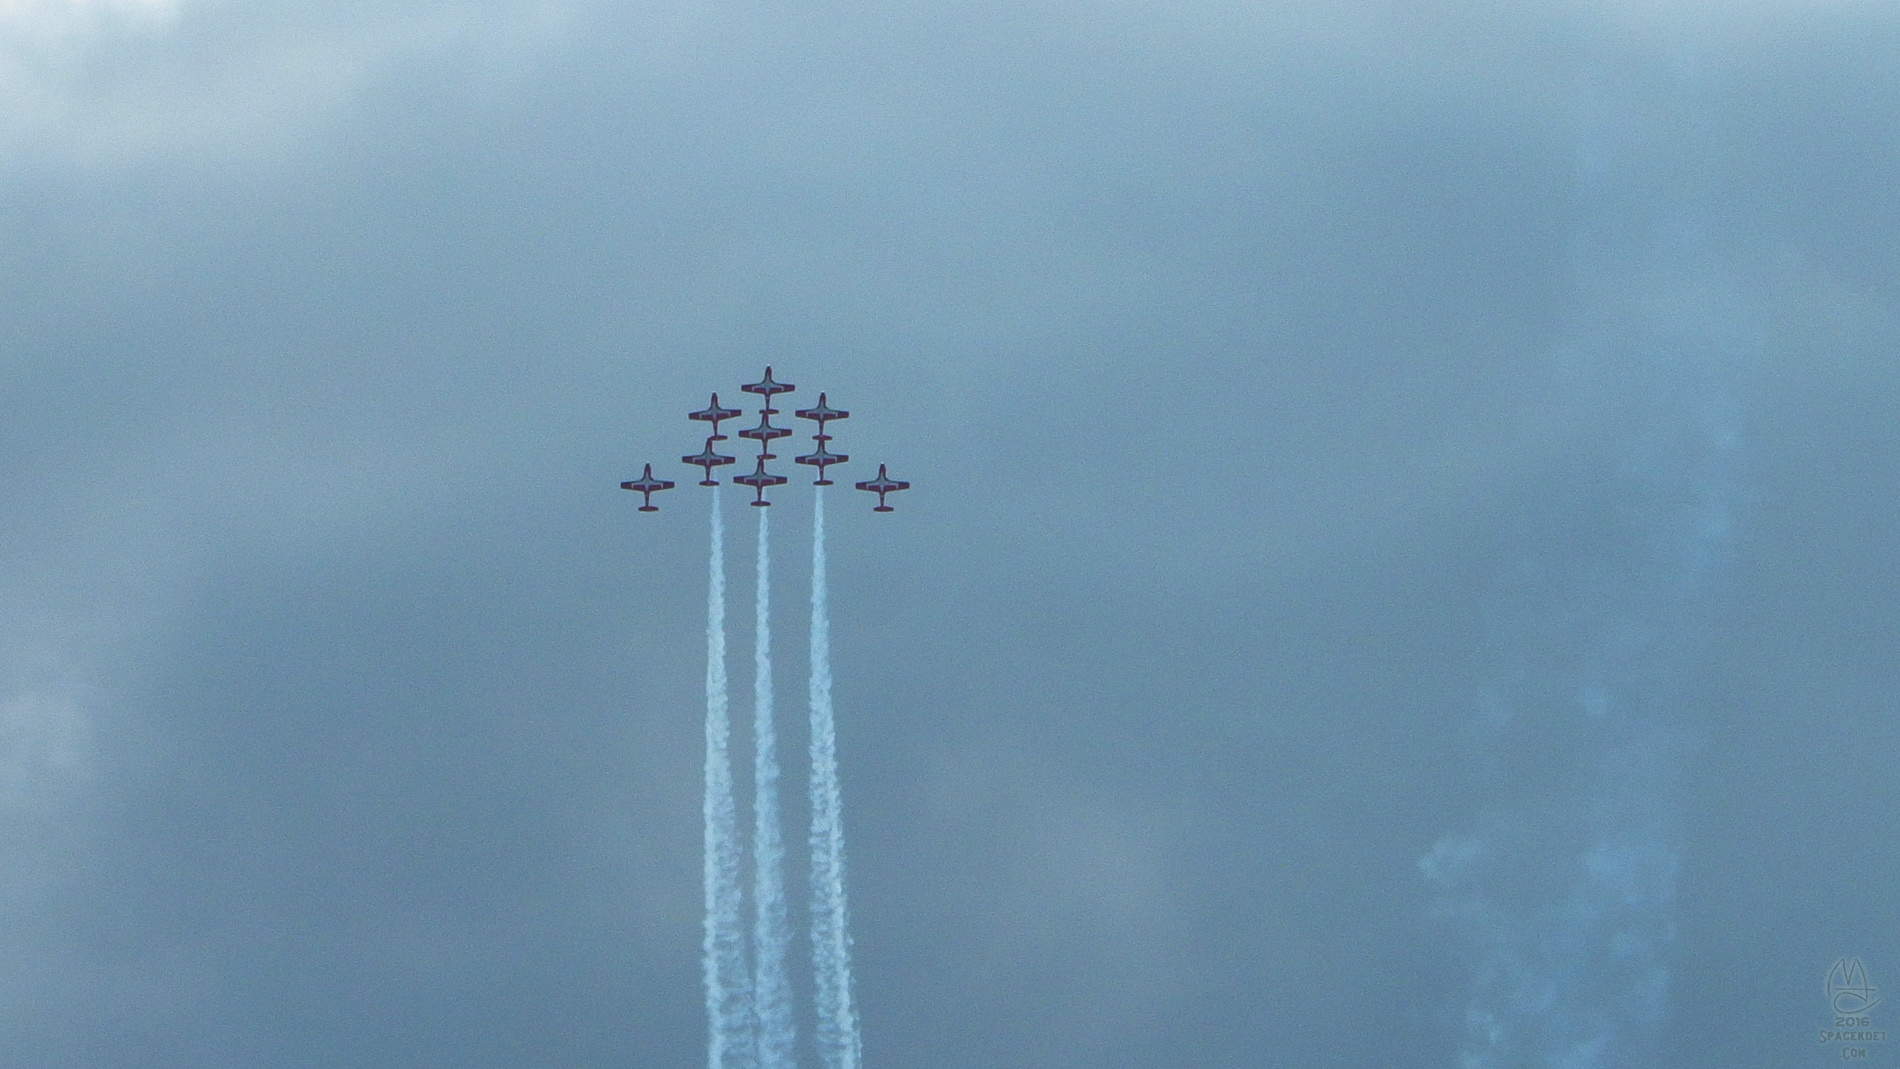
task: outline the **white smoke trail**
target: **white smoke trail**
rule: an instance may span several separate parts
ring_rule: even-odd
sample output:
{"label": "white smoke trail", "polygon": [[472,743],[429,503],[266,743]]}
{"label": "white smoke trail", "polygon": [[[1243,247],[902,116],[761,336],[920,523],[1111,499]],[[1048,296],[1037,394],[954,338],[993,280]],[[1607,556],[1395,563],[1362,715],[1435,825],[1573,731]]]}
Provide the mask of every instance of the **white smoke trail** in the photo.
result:
{"label": "white smoke trail", "polygon": [[811,932],[817,1024],[816,1040],[825,1069],[857,1069],[861,1058],[858,1022],[852,999],[850,948],[844,875],[844,848],[840,790],[837,767],[828,637],[828,601],[822,488],[817,488],[814,499],[810,642],[811,810]]}
{"label": "white smoke trail", "polygon": [[778,800],[779,771],[773,710],[769,617],[769,531],[767,510],[760,508],[757,557],[755,671],[755,744],[754,1001],[759,1069],[792,1069],[795,1063],[793,1008],[786,965],[790,940],[784,880],[784,850]]}
{"label": "white smoke trail", "polygon": [[705,791],[703,809],[705,823],[703,964],[709,1030],[708,1069],[753,1069],[757,1049],[752,1034],[751,976],[747,967],[742,912],[741,857],[731,763],[725,632],[725,586],[722,517],[718,487],[712,489],[707,639]]}
{"label": "white smoke trail", "polygon": [[[1619,418],[1616,455],[1600,459],[1594,491],[1542,555],[1515,573],[1498,631],[1503,670],[1480,716],[1483,741],[1520,782],[1529,774],[1545,778],[1502,800],[1475,832],[1443,837],[1420,864],[1439,890],[1439,910],[1469,939],[1475,967],[1458,1064],[1464,1069],[1632,1069],[1657,1063],[1667,1013],[1676,879],[1681,866],[1681,772],[1701,683],[1702,646],[1710,629],[1708,583],[1727,555],[1738,423],[1733,397],[1748,348],[1747,317],[1701,237],[1698,219],[1710,182],[1694,148],[1704,119],[1681,81],[1609,108],[1592,86],[1581,170],[1592,217],[1576,234],[1580,311],[1563,354],[1584,393]],[[1554,743],[1575,762],[1567,767],[1548,761]],[[1647,203],[1649,218],[1632,224],[1631,205]]]}

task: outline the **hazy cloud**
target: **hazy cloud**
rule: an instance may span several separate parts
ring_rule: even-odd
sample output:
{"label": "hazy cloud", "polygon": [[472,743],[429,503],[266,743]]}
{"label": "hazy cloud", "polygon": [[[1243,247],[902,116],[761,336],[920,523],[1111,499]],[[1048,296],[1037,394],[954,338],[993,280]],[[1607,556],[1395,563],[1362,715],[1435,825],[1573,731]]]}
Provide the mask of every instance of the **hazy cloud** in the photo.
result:
{"label": "hazy cloud", "polygon": [[[1454,1065],[1470,990],[1469,955],[1436,942],[1434,896],[1534,948],[1556,931],[1587,964],[1636,885],[1655,974],[1671,976],[1668,1065],[1802,1057],[1826,965],[1845,951],[1892,976],[1894,860],[1868,821],[1895,806],[1895,407],[1900,396],[1893,6],[1871,3],[996,3],[51,3],[0,5],[0,972],[0,1046],[21,1066],[697,1065],[705,1052],[697,968],[705,500],[683,484],[641,515],[615,483],[699,447],[682,413],[773,366],[853,414],[835,447],[915,484],[887,517],[840,489],[829,501],[839,744],[868,1065]],[[1611,669],[1663,625],[1614,619],[1619,597],[1669,601],[1642,555],[1714,542],[1710,604],[1656,660],[1670,695]],[[783,753],[802,757],[804,489],[774,506]],[[1654,777],[1587,775],[1614,755],[1587,731],[1639,707],[1695,741]],[[1651,525],[1687,488],[1723,500],[1693,531]],[[1652,809],[1671,837],[1654,856],[1617,838]],[[754,510],[732,505],[727,549],[745,560]],[[1576,850],[1593,782],[1609,833]],[[789,841],[800,841],[802,773],[788,772]],[[1578,1021],[1602,1010],[1596,986],[1572,985]],[[749,647],[733,638],[734,694],[747,694]]]}

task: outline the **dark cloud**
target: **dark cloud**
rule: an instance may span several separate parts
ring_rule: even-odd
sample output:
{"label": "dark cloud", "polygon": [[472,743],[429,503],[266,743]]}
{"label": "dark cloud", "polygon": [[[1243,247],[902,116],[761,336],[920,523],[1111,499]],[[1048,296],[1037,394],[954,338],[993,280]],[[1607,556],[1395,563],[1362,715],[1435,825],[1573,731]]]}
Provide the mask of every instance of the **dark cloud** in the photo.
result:
{"label": "dark cloud", "polygon": [[[1527,832],[1486,893],[1563,901],[1572,827],[1634,795],[1575,680],[1617,658],[1619,619],[1675,629],[1612,673],[1669,735],[1674,888],[1668,1021],[1648,1056],[1685,1067],[1808,1056],[1832,960],[1860,954],[1878,985],[1900,967],[1881,814],[1893,811],[1890,659],[1895,307],[1891,16],[1871,6],[1507,5],[326,5],[323,10],[183,3],[169,16],[30,37],[11,13],[0,128],[0,553],[0,1027],[21,1066],[699,1064],[706,1040],[697,978],[704,500],[684,486],[643,517],[613,484],[695,447],[682,411],[773,366],[852,412],[838,447],[915,484],[891,516],[835,507],[830,519],[837,702],[867,1060],[921,1066],[1454,1064],[1476,969],[1419,860]],[[1721,495],[1733,526],[1688,612],[1659,592],[1704,471],[1693,461],[1717,424],[1735,434]],[[782,748],[802,754],[804,500],[795,486],[776,509]],[[728,511],[735,561],[751,551],[751,513]],[[734,627],[734,694],[749,686],[749,637]],[[787,816],[798,844],[803,775],[793,766]],[[733,621],[751,588],[735,568]]]}

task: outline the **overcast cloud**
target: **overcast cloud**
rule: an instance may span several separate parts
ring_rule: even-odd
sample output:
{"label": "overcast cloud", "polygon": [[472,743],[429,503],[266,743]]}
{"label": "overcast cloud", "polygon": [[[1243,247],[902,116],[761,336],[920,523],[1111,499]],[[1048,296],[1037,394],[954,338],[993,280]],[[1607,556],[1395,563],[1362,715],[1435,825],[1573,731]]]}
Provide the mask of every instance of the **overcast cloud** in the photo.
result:
{"label": "overcast cloud", "polygon": [[[282,4],[225,0],[0,0],[0,1063],[36,1067],[703,1066],[698,911],[706,499],[674,459],[700,445],[683,413],[773,367],[805,404],[828,391],[851,481],[885,463],[914,484],[887,516],[836,490],[828,519],[839,747],[867,1066],[1795,1066],[1840,1060],[1825,981],[1836,959],[1860,957],[1876,987],[1900,982],[1895,611],[1900,311],[1900,13],[1869,2],[1340,3],[416,2]],[[794,478],[773,507],[782,752],[802,756],[808,491]],[[648,463],[681,483],[647,516],[615,485]],[[727,493],[728,551],[747,561],[755,514]],[[802,843],[803,769],[787,767],[788,841]],[[750,634],[733,630],[733,694],[750,695]],[[746,620],[750,574],[733,564],[732,620]]]}

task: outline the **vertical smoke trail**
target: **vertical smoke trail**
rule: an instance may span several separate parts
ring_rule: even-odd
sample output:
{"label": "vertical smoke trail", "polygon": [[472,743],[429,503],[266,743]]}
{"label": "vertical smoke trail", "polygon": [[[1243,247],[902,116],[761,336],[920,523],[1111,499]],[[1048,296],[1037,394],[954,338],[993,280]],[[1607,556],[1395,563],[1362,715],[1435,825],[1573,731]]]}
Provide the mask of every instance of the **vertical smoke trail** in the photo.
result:
{"label": "vertical smoke trail", "polygon": [[828,638],[828,607],[822,487],[815,490],[814,503],[810,642],[810,697],[812,777],[810,787],[811,823],[811,925],[817,1017],[817,1043],[825,1069],[857,1069],[860,1053],[858,1024],[851,993],[850,941],[846,905],[841,797],[837,771]]}
{"label": "vertical smoke trail", "polygon": [[754,944],[755,966],[754,998],[759,1069],[791,1069],[795,1060],[793,1010],[786,967],[790,940],[784,882],[784,851],[778,801],[779,774],[773,713],[769,618],[769,532],[767,511],[759,510],[756,601],[755,684],[755,821]]}
{"label": "vertical smoke trail", "polygon": [[[1727,553],[1737,429],[1732,393],[1748,348],[1747,316],[1701,236],[1702,209],[1712,194],[1706,160],[1694,150],[1706,121],[1681,80],[1659,86],[1627,78],[1591,88],[1579,182],[1588,219],[1576,232],[1578,311],[1559,356],[1580,389],[1615,425],[1615,451],[1597,459],[1569,513],[1543,543],[1530,531],[1530,553],[1502,592],[1496,630],[1502,670],[1481,703],[1478,729],[1498,773],[1495,806],[1476,831],[1441,838],[1420,865],[1439,890],[1439,911],[1469,940],[1475,968],[1460,1053],[1461,1069],[1629,1069],[1656,1064],[1667,1013],[1675,888],[1681,853],[1681,770],[1701,689],[1711,581]],[[1607,102],[1601,95],[1633,85],[1639,97]]]}
{"label": "vertical smoke trail", "polygon": [[709,1031],[708,1069],[752,1069],[757,1048],[752,1035],[751,978],[747,967],[742,919],[741,858],[731,764],[725,641],[725,587],[722,519],[718,487],[712,490],[707,640],[705,792],[703,806],[705,825],[704,891],[706,908],[703,959]]}

